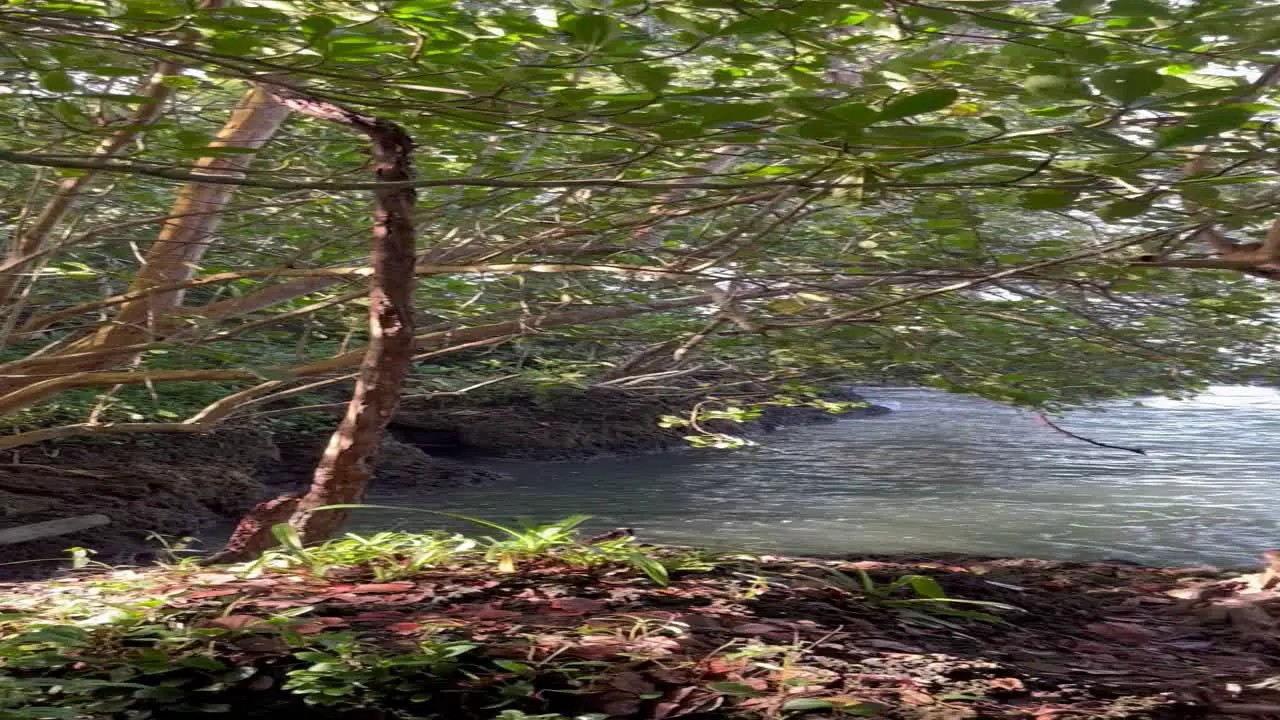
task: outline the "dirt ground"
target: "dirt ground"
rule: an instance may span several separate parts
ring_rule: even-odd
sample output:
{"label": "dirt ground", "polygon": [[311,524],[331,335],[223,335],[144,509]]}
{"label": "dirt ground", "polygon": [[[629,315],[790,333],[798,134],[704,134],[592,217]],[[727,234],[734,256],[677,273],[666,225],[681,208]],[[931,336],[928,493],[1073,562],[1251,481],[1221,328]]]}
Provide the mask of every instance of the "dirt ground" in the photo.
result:
{"label": "dirt ground", "polygon": [[[550,558],[523,564],[515,574],[495,573],[491,565],[456,564],[392,582],[377,582],[359,568],[331,570],[323,579],[303,572],[274,572],[253,578],[213,569],[177,577],[162,571],[127,571],[172,622],[223,629],[217,657],[232,666],[255,669],[243,682],[219,685],[218,697],[235,716],[258,717],[305,711],[309,717],[376,718],[411,717],[496,718],[500,708],[581,717],[645,718],[836,718],[854,716],[934,720],[977,718],[1280,718],[1280,600],[1265,574],[1022,559],[880,558],[855,562],[763,557],[733,559],[693,571],[676,572],[664,588],[625,568],[572,569]],[[434,679],[430,699],[410,701],[393,692],[359,709],[308,709],[279,688],[299,643],[316,643],[333,633],[347,633],[383,653],[414,653],[424,638],[475,645],[465,657],[490,670]],[[103,576],[83,576],[48,583],[0,585],[0,613],[37,611],[103,582]],[[930,600],[916,592],[876,594],[904,575],[932,578],[947,600]],[[848,583],[865,570],[877,591],[873,593]],[[492,703],[513,688],[521,692],[506,705]],[[191,717],[157,708],[153,717]]]}

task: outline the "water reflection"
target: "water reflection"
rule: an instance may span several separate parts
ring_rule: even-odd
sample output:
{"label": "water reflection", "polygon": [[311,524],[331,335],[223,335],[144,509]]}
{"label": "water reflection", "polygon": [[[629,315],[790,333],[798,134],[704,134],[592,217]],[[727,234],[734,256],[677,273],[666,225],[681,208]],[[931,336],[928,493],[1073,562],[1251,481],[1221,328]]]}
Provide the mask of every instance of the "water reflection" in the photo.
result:
{"label": "water reflection", "polygon": [[[1260,550],[1280,543],[1278,528],[1280,393],[1256,388],[1216,388],[1211,393],[1186,403],[1156,399],[1141,407],[1120,404],[1101,413],[1078,412],[1061,421],[1071,431],[1114,444],[1146,448],[1148,456],[1098,448],[1065,437],[1040,424],[1034,415],[978,400],[912,389],[873,390],[868,395],[897,407],[892,415],[789,430],[769,437],[767,449],[733,452],[701,451],[576,463],[495,463],[514,478],[506,483],[404,496],[376,496],[371,500],[442,509],[495,519],[524,515],[547,521],[575,511],[594,515],[597,527],[631,526],[647,540],[795,553],[950,552],[1066,558],[1112,557],[1148,562],[1249,564]],[[398,511],[367,510],[358,512],[353,529],[439,527],[430,516]]]}

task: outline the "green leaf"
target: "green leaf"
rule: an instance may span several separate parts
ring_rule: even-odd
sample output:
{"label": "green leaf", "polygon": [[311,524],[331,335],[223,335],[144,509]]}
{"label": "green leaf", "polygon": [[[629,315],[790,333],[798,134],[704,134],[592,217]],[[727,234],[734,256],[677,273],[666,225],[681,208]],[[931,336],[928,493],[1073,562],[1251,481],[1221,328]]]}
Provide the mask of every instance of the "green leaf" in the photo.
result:
{"label": "green leaf", "polygon": [[1150,96],[1162,86],[1165,77],[1152,70],[1138,67],[1109,69],[1095,74],[1089,80],[1107,96],[1126,104],[1129,104]]}
{"label": "green leaf", "polygon": [[299,23],[300,27],[308,33],[312,38],[320,37],[328,34],[337,27],[337,23],[332,19],[323,15],[313,15],[302,19]]}
{"label": "green leaf", "polygon": [[867,127],[881,119],[881,113],[873,108],[863,103],[851,102],[846,102],[827,109],[822,113],[843,122],[846,129]]}
{"label": "green leaf", "polygon": [[785,712],[801,712],[815,710],[830,710],[836,707],[836,704],[830,701],[814,698],[794,698],[784,703],[781,708]]}
{"label": "green leaf", "polygon": [[611,39],[615,29],[615,24],[609,17],[595,13],[581,15],[570,15],[560,20],[560,27],[578,41],[588,45],[595,46],[603,45]]}
{"label": "green leaf", "polygon": [[725,695],[749,697],[759,697],[761,692],[746,684],[730,682],[712,682],[707,685],[708,688]]}
{"label": "green leaf", "polygon": [[915,593],[924,598],[937,599],[946,597],[945,591],[934,578],[922,575],[911,575],[907,577],[907,582]]}
{"label": "green leaf", "polygon": [[1101,0],[1059,0],[1055,3],[1055,7],[1060,10],[1076,16],[1090,16],[1096,8],[1102,4]]}
{"label": "green leaf", "polygon": [[251,34],[228,33],[221,33],[214,36],[211,42],[212,49],[219,54],[239,58],[243,56],[250,55],[259,47],[259,39]]}
{"label": "green leaf", "polygon": [[1076,78],[1058,75],[1049,75],[1031,75],[1023,81],[1023,88],[1032,94],[1057,99],[1069,99],[1087,97],[1091,94],[1089,89],[1083,82]]}
{"label": "green leaf", "polygon": [[533,668],[528,664],[512,660],[502,659],[494,659],[494,664],[503,669],[519,675],[529,675],[533,674]]}
{"label": "green leaf", "polygon": [[639,85],[656,94],[668,86],[676,72],[673,68],[643,64],[626,65],[618,71],[619,75]]}
{"label": "green leaf", "polygon": [[1172,18],[1173,14],[1167,6],[1148,0],[1113,0],[1110,5],[1107,14],[1118,17],[1141,18]]}
{"label": "green leaf", "polygon": [[1024,208],[1030,210],[1047,210],[1062,209],[1071,206],[1078,197],[1079,193],[1071,191],[1047,189],[1036,189],[1023,195],[1020,204]]}
{"label": "green leaf", "polygon": [[1155,198],[1154,194],[1137,198],[1127,198],[1116,201],[1103,208],[1099,213],[1100,217],[1109,221],[1120,220],[1138,216],[1146,212]]}
{"label": "green leaf", "polygon": [[304,551],[304,547],[300,536],[295,528],[291,525],[287,523],[279,523],[271,527],[271,533],[278,543],[290,550],[295,551]]}
{"label": "green leaf", "polygon": [[181,130],[173,134],[178,143],[185,148],[204,150],[213,138],[208,134],[204,132],[191,130]]}
{"label": "green leaf", "polygon": [[885,106],[881,112],[881,120],[895,120],[940,110],[944,109],[954,103],[959,98],[959,92],[952,88],[936,88],[923,91],[891,102]]}
{"label": "green leaf", "polygon": [[1250,120],[1254,112],[1253,106],[1245,105],[1230,105],[1210,110],[1188,117],[1179,125],[1165,130],[1160,133],[1157,140],[1157,147],[1164,148],[1194,143],[1219,135],[1226,131],[1238,128]]}
{"label": "green leaf", "polygon": [[65,101],[56,101],[52,107],[52,112],[57,118],[65,123],[74,124],[81,122],[87,122],[88,118],[80,108],[73,103]]}
{"label": "green leaf", "polygon": [[664,140],[677,140],[697,137],[703,135],[703,126],[699,123],[688,121],[679,121],[677,122],[664,123],[656,128],[657,135]]}
{"label": "green leaf", "polygon": [[74,92],[78,87],[71,77],[67,72],[59,70],[44,72],[39,75],[40,86],[45,89],[54,92]]}
{"label": "green leaf", "polygon": [[627,561],[635,567],[642,571],[651,581],[660,586],[667,586],[669,582],[669,573],[665,565],[644,553],[636,552],[627,555]]}
{"label": "green leaf", "polygon": [[875,127],[867,130],[859,141],[860,144],[900,147],[898,148],[954,145],[968,141],[968,136],[962,128],[945,126],[900,125],[894,126]]}
{"label": "green leaf", "polygon": [[736,122],[744,122],[759,119],[771,115],[776,107],[771,103],[731,103],[729,104],[708,104],[700,109],[704,125],[713,126]]}

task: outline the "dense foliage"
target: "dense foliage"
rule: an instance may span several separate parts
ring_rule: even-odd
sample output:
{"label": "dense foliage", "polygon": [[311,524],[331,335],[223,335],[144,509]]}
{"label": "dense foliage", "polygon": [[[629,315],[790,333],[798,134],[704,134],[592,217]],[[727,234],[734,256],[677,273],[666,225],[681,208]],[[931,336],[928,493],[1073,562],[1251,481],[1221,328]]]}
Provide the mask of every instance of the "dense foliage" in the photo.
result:
{"label": "dense foliage", "polygon": [[[0,173],[10,190],[1,200],[10,249],[1,280],[3,369],[0,407],[14,427],[74,423],[74,432],[157,428],[258,415],[274,401],[332,402],[310,394],[353,373],[362,353],[370,212],[367,142],[339,127],[291,113],[254,83],[287,87],[402,126],[417,143],[419,388],[451,389],[517,373],[536,383],[662,385],[675,379],[753,376],[910,381],[1042,408],[1268,376],[1274,357],[1273,245],[1263,242],[1276,211],[1276,66],[1280,6],[1248,0],[1059,0],[722,0],[368,1],[21,0],[0,6]],[[50,435],[10,437],[9,446]]]}

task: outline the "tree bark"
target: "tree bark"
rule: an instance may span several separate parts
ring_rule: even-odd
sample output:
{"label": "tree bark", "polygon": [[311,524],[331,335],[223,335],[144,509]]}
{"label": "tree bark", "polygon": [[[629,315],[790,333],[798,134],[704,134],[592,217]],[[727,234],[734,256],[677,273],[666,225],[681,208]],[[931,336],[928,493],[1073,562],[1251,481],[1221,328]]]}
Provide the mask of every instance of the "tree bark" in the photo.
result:
{"label": "tree bark", "polygon": [[[148,250],[145,261],[129,289],[134,292],[191,279],[220,222],[220,212],[232,199],[236,186],[194,182],[183,185],[170,213],[175,219],[166,222]],[[208,147],[259,150],[276,134],[289,113],[289,109],[261,87],[254,86],[243,96]],[[146,337],[153,319],[167,314],[182,303],[183,290],[170,290],[150,294],[122,305],[114,322],[105,325],[87,345],[95,349],[135,343]],[[195,166],[212,175],[242,176],[255,157],[255,153],[243,153],[228,157],[208,156],[199,160]]]}
{"label": "tree bark", "polygon": [[[119,311],[111,322],[101,323],[95,332],[66,345],[51,357],[68,356],[56,367],[65,374],[107,370],[129,364],[136,352],[106,352],[113,348],[122,348],[142,343],[157,333],[157,318],[171,318],[182,300],[183,289],[161,289],[188,280],[195,274],[199,261],[207,249],[219,223],[221,212],[231,201],[238,186],[197,182],[181,186],[168,220],[163,224],[128,292],[139,297],[121,303]],[[242,97],[208,147],[258,150],[273,137],[289,114],[289,109],[274,99],[271,94],[255,86]],[[196,162],[197,171],[211,177],[242,177],[256,153],[241,153],[228,157],[207,156]],[[0,393],[28,386],[31,382],[15,374],[0,381]]]}
{"label": "tree bark", "polygon": [[[411,187],[374,190],[374,229],[371,256],[369,319],[369,340],[348,408],[315,471],[310,488],[299,501],[290,521],[305,543],[326,539],[347,519],[348,511],[316,509],[328,505],[362,501],[372,477],[381,436],[396,410],[414,352],[413,290],[415,279],[415,229],[411,218],[417,195]],[[371,142],[374,173],[381,182],[412,180],[412,140],[397,124],[368,116],[282,88],[272,87],[267,89],[283,104],[303,115],[328,120],[365,134]],[[255,536],[240,538],[239,556],[263,550],[273,544],[269,526],[261,522]]]}
{"label": "tree bark", "polygon": [[[164,61],[156,63],[149,77],[141,83],[134,94],[144,99],[122,127],[101,141],[90,158],[103,161],[116,155],[159,117],[173,91],[166,79],[177,74],[180,68],[174,63]],[[33,255],[45,246],[51,233],[66,216],[82,193],[93,183],[99,173],[91,169],[81,175],[65,178],[57,184],[53,194],[29,227],[16,238],[9,250],[8,259],[16,260]],[[7,305],[16,287],[23,266],[19,265],[0,278],[0,306]],[[202,10],[222,8],[227,0],[203,0],[199,5]]]}

